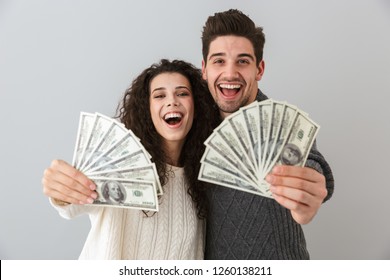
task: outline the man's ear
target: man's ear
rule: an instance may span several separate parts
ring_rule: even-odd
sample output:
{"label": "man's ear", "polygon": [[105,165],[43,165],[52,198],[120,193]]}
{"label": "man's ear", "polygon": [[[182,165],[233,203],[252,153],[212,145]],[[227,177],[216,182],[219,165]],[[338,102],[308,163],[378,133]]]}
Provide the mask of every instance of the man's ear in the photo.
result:
{"label": "man's ear", "polygon": [[206,65],[205,61],[203,59],[202,62],[202,78],[205,80],[207,80]]}
{"label": "man's ear", "polygon": [[[256,75],[256,80],[259,81],[260,81],[264,73],[265,69],[265,64],[264,60],[261,60],[259,63],[259,64],[257,68],[258,71]],[[203,66],[202,67],[203,69]]]}

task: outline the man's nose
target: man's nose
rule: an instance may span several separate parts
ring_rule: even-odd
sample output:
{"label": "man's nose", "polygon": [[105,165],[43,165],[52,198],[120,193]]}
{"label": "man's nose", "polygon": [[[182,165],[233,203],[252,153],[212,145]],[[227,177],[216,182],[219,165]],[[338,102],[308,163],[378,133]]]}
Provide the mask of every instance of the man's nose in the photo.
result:
{"label": "man's nose", "polygon": [[225,78],[230,80],[231,79],[235,79],[239,77],[239,73],[237,65],[234,63],[227,63],[225,66],[225,72],[224,70]]}

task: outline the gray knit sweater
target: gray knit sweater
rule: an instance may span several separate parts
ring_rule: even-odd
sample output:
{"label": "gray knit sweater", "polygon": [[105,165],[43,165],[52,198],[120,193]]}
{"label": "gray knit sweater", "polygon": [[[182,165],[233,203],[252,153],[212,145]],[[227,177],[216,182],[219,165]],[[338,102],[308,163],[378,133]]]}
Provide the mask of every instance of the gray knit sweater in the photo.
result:
{"label": "gray knit sweater", "polygon": [[[221,186],[214,185],[207,190],[207,194],[209,206],[207,220],[205,259],[274,259],[310,259],[302,227],[294,221],[289,210],[285,208],[272,199]],[[317,149],[315,142],[306,162],[306,166],[316,169],[325,176],[328,193],[325,201],[332,197],[334,186],[333,174],[330,167],[324,158]],[[259,90],[256,100],[261,101],[268,98]]]}

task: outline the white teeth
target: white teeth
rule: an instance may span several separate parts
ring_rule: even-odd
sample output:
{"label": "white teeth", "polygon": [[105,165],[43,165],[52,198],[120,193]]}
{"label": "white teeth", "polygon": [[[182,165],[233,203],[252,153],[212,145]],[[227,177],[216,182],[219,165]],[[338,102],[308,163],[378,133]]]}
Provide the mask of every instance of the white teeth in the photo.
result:
{"label": "white teeth", "polygon": [[172,118],[181,118],[182,116],[182,114],[178,113],[169,113],[165,115],[164,118],[166,120]]}
{"label": "white teeth", "polygon": [[239,85],[235,84],[237,85],[227,84],[220,84],[221,89],[222,88],[231,89],[238,89],[242,86],[240,85]]}

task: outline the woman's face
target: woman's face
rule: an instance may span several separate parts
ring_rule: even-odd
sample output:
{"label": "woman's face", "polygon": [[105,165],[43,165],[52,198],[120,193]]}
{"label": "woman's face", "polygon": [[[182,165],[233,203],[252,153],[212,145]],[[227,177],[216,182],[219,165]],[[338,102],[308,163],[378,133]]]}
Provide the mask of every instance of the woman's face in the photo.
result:
{"label": "woman's face", "polygon": [[153,123],[157,131],[165,141],[166,144],[174,143],[179,144],[183,144],[188,133],[192,126],[194,115],[194,104],[192,91],[190,83],[186,77],[178,73],[162,73],[153,78],[150,85],[150,110]]}

